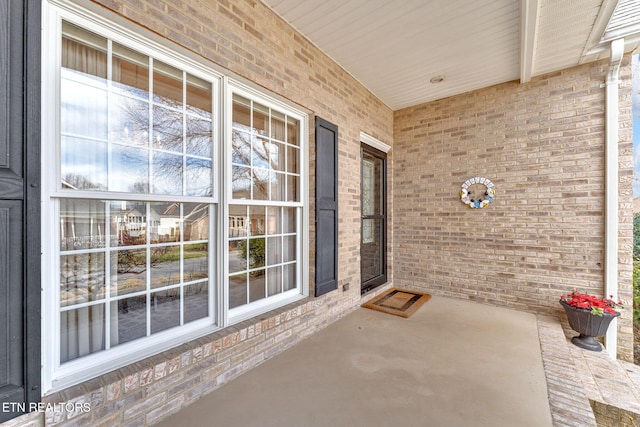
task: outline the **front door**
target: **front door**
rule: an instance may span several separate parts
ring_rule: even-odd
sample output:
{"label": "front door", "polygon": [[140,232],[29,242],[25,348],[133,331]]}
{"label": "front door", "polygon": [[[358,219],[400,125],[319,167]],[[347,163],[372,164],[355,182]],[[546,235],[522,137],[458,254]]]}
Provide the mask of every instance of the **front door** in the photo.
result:
{"label": "front door", "polygon": [[361,232],[361,293],[367,292],[387,281],[386,256],[386,154],[365,144],[362,144],[361,153],[361,207],[362,211]]}

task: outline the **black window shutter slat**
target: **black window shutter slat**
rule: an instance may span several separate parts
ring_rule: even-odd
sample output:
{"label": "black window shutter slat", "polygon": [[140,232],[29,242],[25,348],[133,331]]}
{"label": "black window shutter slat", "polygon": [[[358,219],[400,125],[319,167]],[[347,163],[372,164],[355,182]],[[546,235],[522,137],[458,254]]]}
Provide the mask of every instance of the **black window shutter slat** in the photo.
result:
{"label": "black window shutter slat", "polygon": [[316,237],[315,296],[320,296],[338,288],[338,139],[338,126],[316,116],[315,124],[316,148]]}
{"label": "black window shutter slat", "polygon": [[37,0],[0,1],[0,104],[0,325],[0,404],[5,410],[0,412],[1,423],[30,410],[29,403],[40,402],[40,347],[40,195],[39,191],[40,175],[40,47],[41,1]]}

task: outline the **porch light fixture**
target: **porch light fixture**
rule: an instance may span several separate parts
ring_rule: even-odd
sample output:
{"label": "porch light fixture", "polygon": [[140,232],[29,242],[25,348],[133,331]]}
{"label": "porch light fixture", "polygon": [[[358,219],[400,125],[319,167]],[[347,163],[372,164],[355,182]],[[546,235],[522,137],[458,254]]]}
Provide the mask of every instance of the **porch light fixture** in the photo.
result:
{"label": "porch light fixture", "polygon": [[435,84],[440,83],[444,81],[446,76],[444,75],[439,75],[434,77],[433,76],[430,80],[430,83]]}

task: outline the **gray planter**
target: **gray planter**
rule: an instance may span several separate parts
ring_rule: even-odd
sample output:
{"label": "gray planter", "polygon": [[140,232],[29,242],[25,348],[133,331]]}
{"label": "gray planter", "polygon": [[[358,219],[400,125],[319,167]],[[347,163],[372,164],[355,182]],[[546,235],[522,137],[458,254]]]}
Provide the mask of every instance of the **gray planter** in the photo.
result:
{"label": "gray planter", "polygon": [[572,343],[577,346],[590,351],[601,351],[602,347],[600,343],[593,338],[604,336],[612,320],[621,314],[619,312],[614,315],[604,312],[602,316],[591,314],[590,310],[582,309],[571,306],[564,301],[560,300],[560,304],[564,307],[571,328],[581,335],[572,338]]}

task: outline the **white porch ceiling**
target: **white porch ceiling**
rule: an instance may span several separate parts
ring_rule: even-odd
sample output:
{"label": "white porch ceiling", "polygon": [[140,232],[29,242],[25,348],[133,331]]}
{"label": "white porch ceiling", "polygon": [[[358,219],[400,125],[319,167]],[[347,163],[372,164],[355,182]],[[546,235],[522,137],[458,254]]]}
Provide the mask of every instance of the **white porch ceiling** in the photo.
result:
{"label": "white porch ceiling", "polygon": [[[401,1],[379,0],[261,0],[363,84],[391,108],[395,110],[497,84],[515,80],[527,83],[532,77],[608,57],[608,39],[603,35],[625,36],[626,51],[637,49],[640,44],[638,14],[640,0],[620,0],[619,13],[607,28],[619,0],[405,0]],[[446,76],[442,83],[430,84],[430,79],[437,76]]]}

